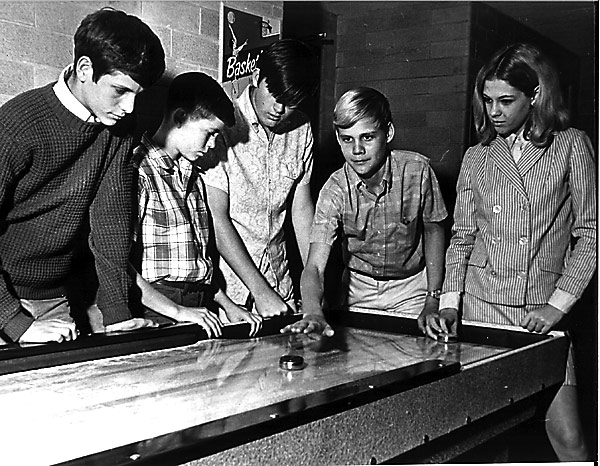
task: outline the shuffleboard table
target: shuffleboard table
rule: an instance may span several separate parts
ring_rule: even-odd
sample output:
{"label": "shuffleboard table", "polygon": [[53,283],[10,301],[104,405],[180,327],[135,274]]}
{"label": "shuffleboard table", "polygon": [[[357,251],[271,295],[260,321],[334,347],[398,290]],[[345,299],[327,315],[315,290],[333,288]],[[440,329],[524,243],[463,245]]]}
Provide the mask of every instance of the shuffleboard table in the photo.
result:
{"label": "shuffleboard table", "polygon": [[[463,322],[458,343],[439,343],[420,334],[414,319],[377,313],[335,312],[327,315],[337,333],[331,339],[314,335],[280,334],[278,330],[297,316],[269,321],[258,337],[248,338],[246,324],[236,324],[224,330],[224,338],[210,340],[194,325],[175,326],[162,332],[129,334],[92,340],[78,339],[78,345],[52,346],[46,355],[41,347],[7,349],[8,359],[0,351],[1,463],[9,465],[226,465],[304,465],[445,462],[532,418],[540,404],[560,386],[564,377],[568,338],[558,331],[544,337],[508,327],[487,327]],[[301,356],[302,364],[292,369],[279,366],[281,356]]]}

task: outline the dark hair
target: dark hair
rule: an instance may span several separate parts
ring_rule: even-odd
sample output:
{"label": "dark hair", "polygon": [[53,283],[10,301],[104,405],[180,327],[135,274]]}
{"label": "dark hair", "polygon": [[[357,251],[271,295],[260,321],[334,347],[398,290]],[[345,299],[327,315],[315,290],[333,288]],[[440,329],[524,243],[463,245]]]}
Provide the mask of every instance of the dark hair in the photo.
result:
{"label": "dark hair", "polygon": [[256,65],[259,70],[259,81],[266,79],[267,88],[276,100],[284,105],[293,107],[298,106],[307,98],[315,93],[318,85],[318,74],[316,57],[307,45],[297,40],[291,39],[283,39],[268,46],[260,55]]}
{"label": "dark hair", "polygon": [[181,74],[174,78],[169,87],[167,102],[167,113],[181,107],[191,119],[209,119],[215,116],[225,123],[229,128],[235,124],[234,109],[233,104],[219,83],[209,76],[200,72],[189,72]]}
{"label": "dark hair", "polygon": [[145,23],[136,17],[111,8],[103,8],[85,17],[78,28],[74,36],[74,57],[75,65],[81,57],[86,56],[90,58],[94,70],[93,79],[96,83],[101,76],[118,71],[127,75],[144,88],[149,87],[159,79],[165,70],[165,56],[160,40]]}
{"label": "dark hair", "polygon": [[370,118],[379,128],[386,132],[392,122],[392,116],[389,103],[387,99],[383,94],[376,90],[368,87],[358,87],[347,91],[339,99],[334,108],[333,123],[335,127],[344,129],[349,128],[363,118]]}
{"label": "dark hair", "polygon": [[506,81],[510,85],[524,93],[530,99],[536,95],[536,87],[540,86],[535,101],[524,127],[524,135],[535,145],[539,147],[548,146],[552,141],[554,132],[567,128],[569,123],[569,116],[563,101],[556,69],[549,59],[534,45],[526,44],[514,44],[500,50],[480,69],[476,78],[473,100],[474,124],[482,144],[487,145],[496,137],[495,127],[490,123],[483,98],[483,90],[485,81],[497,79]]}

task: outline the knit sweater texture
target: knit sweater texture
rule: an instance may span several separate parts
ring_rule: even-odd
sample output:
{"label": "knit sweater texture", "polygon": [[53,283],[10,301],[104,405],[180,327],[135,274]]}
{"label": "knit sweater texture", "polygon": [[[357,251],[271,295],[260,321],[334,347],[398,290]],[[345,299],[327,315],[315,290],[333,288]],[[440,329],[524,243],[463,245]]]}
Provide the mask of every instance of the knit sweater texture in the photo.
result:
{"label": "knit sweater texture", "polygon": [[111,127],[83,122],[64,107],[57,98],[51,84],[21,94],[0,107],[0,332],[4,338],[15,341],[28,329],[34,319],[20,306],[19,299],[48,299],[65,294],[64,286],[75,267],[79,249],[86,248],[86,239],[93,254],[99,286],[96,302],[103,314],[105,325],[132,318],[128,307],[131,282],[127,269],[132,220],[133,168],[131,161],[132,138],[128,118]]}

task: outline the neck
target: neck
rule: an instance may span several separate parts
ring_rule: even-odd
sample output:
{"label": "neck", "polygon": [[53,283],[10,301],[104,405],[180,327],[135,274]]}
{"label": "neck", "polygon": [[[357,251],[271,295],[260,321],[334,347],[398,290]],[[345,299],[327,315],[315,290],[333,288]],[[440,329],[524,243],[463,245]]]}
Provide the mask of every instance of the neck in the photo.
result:
{"label": "neck", "polygon": [[172,128],[167,124],[163,121],[158,129],[151,138],[153,143],[160,148],[166,152],[169,157],[175,161],[179,160],[180,153],[172,143],[169,136],[172,132]]}

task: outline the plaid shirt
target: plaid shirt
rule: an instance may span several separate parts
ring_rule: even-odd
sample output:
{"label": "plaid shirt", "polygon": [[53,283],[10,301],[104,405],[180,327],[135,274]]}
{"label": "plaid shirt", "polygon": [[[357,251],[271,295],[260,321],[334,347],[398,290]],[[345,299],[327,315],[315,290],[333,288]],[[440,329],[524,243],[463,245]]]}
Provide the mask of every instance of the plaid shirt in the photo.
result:
{"label": "plaid shirt", "polygon": [[213,268],[211,260],[207,253],[207,246],[209,239],[209,220],[204,194],[204,186],[197,167],[182,157],[176,162],[163,150],[155,145],[145,134],[140,145],[135,150],[135,159],[139,167],[138,195],[139,203],[139,223],[137,229],[137,240],[142,242],[143,248],[141,275],[150,282],[160,280],[210,283]]}
{"label": "plaid shirt", "polygon": [[368,191],[365,184],[351,168],[346,164],[332,175],[321,190],[317,204],[311,234],[311,243],[323,243],[331,245],[341,233],[344,246],[344,262],[347,267],[375,278],[404,278],[415,275],[425,267],[423,244],[423,222],[440,222],[446,218],[447,214],[437,180],[426,157],[413,152],[394,150],[388,158],[382,180],[383,192],[377,196]]}

